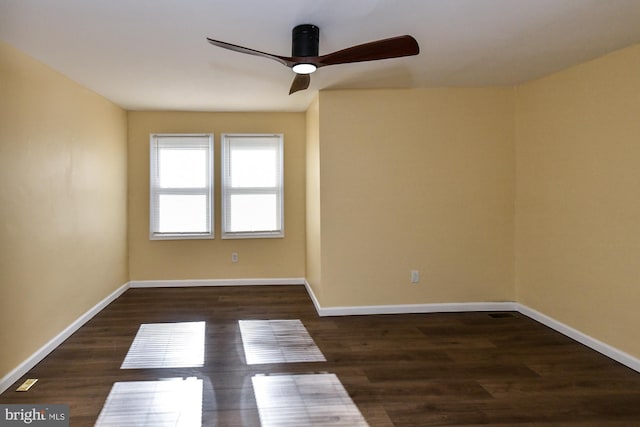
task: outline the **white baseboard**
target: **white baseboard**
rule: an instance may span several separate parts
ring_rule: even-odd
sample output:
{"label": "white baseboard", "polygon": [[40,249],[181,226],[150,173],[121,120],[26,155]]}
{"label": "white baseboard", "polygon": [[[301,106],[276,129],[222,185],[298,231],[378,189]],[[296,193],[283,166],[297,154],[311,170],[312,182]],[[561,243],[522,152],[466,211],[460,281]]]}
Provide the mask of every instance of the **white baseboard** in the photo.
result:
{"label": "white baseboard", "polygon": [[306,281],[302,278],[279,278],[271,279],[260,278],[256,279],[227,279],[205,280],[172,280],[150,281],[130,281],[113,292],[77,319],[61,332],[34,353],[17,367],[0,379],[0,393],[4,392],[16,381],[25,374],[89,320],[126,291],[127,289],[132,288],[175,287],[220,286],[266,285],[303,285]]}
{"label": "white baseboard", "polygon": [[416,304],[394,305],[354,306],[322,307],[309,283],[305,279],[305,286],[319,316],[373,315],[378,314],[400,314],[423,313],[455,312],[492,311],[516,311],[542,324],[551,328],[576,341],[581,343],[602,354],[640,373],[640,359],[607,344],[539,312],[524,305],[514,302],[492,302],[458,303]]}
{"label": "white baseboard", "polygon": [[305,279],[304,284],[308,294],[310,297],[318,315],[322,317],[323,315],[321,314],[322,310],[322,308],[309,282]]}
{"label": "white baseboard", "polygon": [[0,394],[7,389],[83,325],[129,288],[226,286],[279,285],[304,285],[314,305],[319,316],[336,316],[359,315],[426,313],[449,312],[496,311],[516,311],[553,329],[640,373],[640,359],[634,357],[535,310],[524,305],[514,302],[494,302],[448,303],[392,305],[322,307],[309,283],[303,278],[257,279],[176,280],[138,281],[130,281],[116,290],[85,313],[26,360],[0,380]]}
{"label": "white baseboard", "polygon": [[130,288],[151,288],[174,287],[188,287],[243,286],[266,285],[301,285],[305,284],[305,278],[256,278],[252,279],[215,279],[193,280],[159,280],[129,281]]}
{"label": "white baseboard", "polygon": [[609,345],[567,325],[522,304],[517,304],[517,311],[526,316],[541,323],[574,340],[581,343],[602,354],[640,373],[640,359]]}
{"label": "white baseboard", "polygon": [[307,290],[319,316],[337,316],[360,315],[428,313],[449,312],[497,311],[516,311],[517,304],[513,302],[484,302],[462,303],[439,303],[417,304],[387,305],[359,306],[345,306],[323,307],[320,304],[310,284],[305,280],[305,286]]}
{"label": "white baseboard", "polygon": [[321,308],[317,313],[321,316],[338,316],[361,315],[396,314],[408,314],[456,312],[498,311],[515,311],[516,304],[511,302],[476,302],[472,303],[439,303],[417,304],[391,305],[357,306],[345,306]]}
{"label": "white baseboard", "polygon": [[0,393],[2,393],[25,374],[69,337],[83,325],[116,299],[130,287],[128,282],[117,289],[97,304],[82,315],[56,336],[39,349],[17,367],[0,379]]}

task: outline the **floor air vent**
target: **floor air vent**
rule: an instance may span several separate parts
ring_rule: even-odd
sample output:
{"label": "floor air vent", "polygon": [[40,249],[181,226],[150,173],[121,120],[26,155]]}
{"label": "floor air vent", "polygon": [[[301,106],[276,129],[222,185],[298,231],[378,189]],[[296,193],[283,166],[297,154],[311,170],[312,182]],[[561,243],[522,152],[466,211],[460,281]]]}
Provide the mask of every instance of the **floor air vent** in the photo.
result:
{"label": "floor air vent", "polygon": [[498,313],[491,313],[488,315],[492,318],[497,318],[495,319],[504,318],[513,318],[514,316],[512,313],[502,312]]}

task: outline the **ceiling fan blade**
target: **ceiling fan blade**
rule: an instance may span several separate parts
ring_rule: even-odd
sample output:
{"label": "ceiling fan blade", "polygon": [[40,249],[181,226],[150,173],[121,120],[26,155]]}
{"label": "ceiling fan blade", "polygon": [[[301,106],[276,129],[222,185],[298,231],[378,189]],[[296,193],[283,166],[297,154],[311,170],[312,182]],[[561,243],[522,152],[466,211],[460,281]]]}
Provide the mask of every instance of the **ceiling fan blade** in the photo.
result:
{"label": "ceiling fan blade", "polygon": [[271,54],[229,43],[212,39],[207,37],[208,42],[213,45],[233,51],[271,59],[276,61],[288,67],[291,67],[297,63],[293,59],[293,58]]}
{"label": "ceiling fan blade", "polygon": [[321,56],[317,58],[316,66],[320,67],[330,65],[386,59],[415,55],[419,54],[419,47],[417,42],[412,36],[406,35],[365,43]]}
{"label": "ceiling fan blade", "polygon": [[310,83],[310,74],[296,74],[291,86],[289,94],[290,95],[298,91],[304,90],[308,88]]}

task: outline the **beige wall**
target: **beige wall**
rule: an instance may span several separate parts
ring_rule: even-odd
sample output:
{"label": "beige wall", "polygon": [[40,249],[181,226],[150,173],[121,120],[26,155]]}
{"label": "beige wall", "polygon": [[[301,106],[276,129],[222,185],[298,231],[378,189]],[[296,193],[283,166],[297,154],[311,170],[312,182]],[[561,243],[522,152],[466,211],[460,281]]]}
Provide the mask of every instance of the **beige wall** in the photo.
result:
{"label": "beige wall", "polygon": [[[513,300],[514,137],[513,92],[507,89],[433,89],[336,91],[320,92],[319,143],[321,215],[320,238],[322,289],[320,299],[322,306],[334,306]],[[410,269],[420,270],[421,282],[416,285],[410,283]]]}
{"label": "beige wall", "polygon": [[[207,113],[185,112],[128,112],[129,166],[129,259],[131,280],[155,280],[255,278],[304,278],[305,271],[305,113]],[[151,133],[182,133],[213,133],[215,140],[214,174],[215,180],[215,240],[179,240],[149,241],[149,139]],[[222,133],[284,133],[285,191],[285,237],[281,239],[220,239],[220,138]],[[231,263],[231,252],[239,253],[239,263]]]}
{"label": "beige wall", "polygon": [[517,213],[516,217],[517,301],[640,358],[640,309],[640,177],[640,44],[596,60],[521,86],[517,90]]}
{"label": "beige wall", "polygon": [[320,166],[319,101],[317,96],[306,112],[306,231],[306,279],[317,298],[322,298],[321,277],[321,226],[320,209],[321,205],[320,194]]}
{"label": "beige wall", "polygon": [[126,113],[121,109],[7,45],[0,42],[0,202],[0,379],[88,310],[128,280],[126,250]]}

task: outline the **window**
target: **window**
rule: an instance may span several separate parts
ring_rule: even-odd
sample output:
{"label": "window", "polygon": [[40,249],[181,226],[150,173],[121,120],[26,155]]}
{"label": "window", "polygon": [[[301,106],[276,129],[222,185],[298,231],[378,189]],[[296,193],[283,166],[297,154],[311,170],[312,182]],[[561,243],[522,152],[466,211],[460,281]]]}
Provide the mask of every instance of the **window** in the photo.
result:
{"label": "window", "polygon": [[257,238],[284,237],[283,214],[283,135],[250,135],[224,134],[222,140],[222,238]]}
{"label": "window", "polygon": [[213,238],[213,134],[187,134],[183,135],[165,134],[151,135],[150,152],[150,239],[202,239]]}

